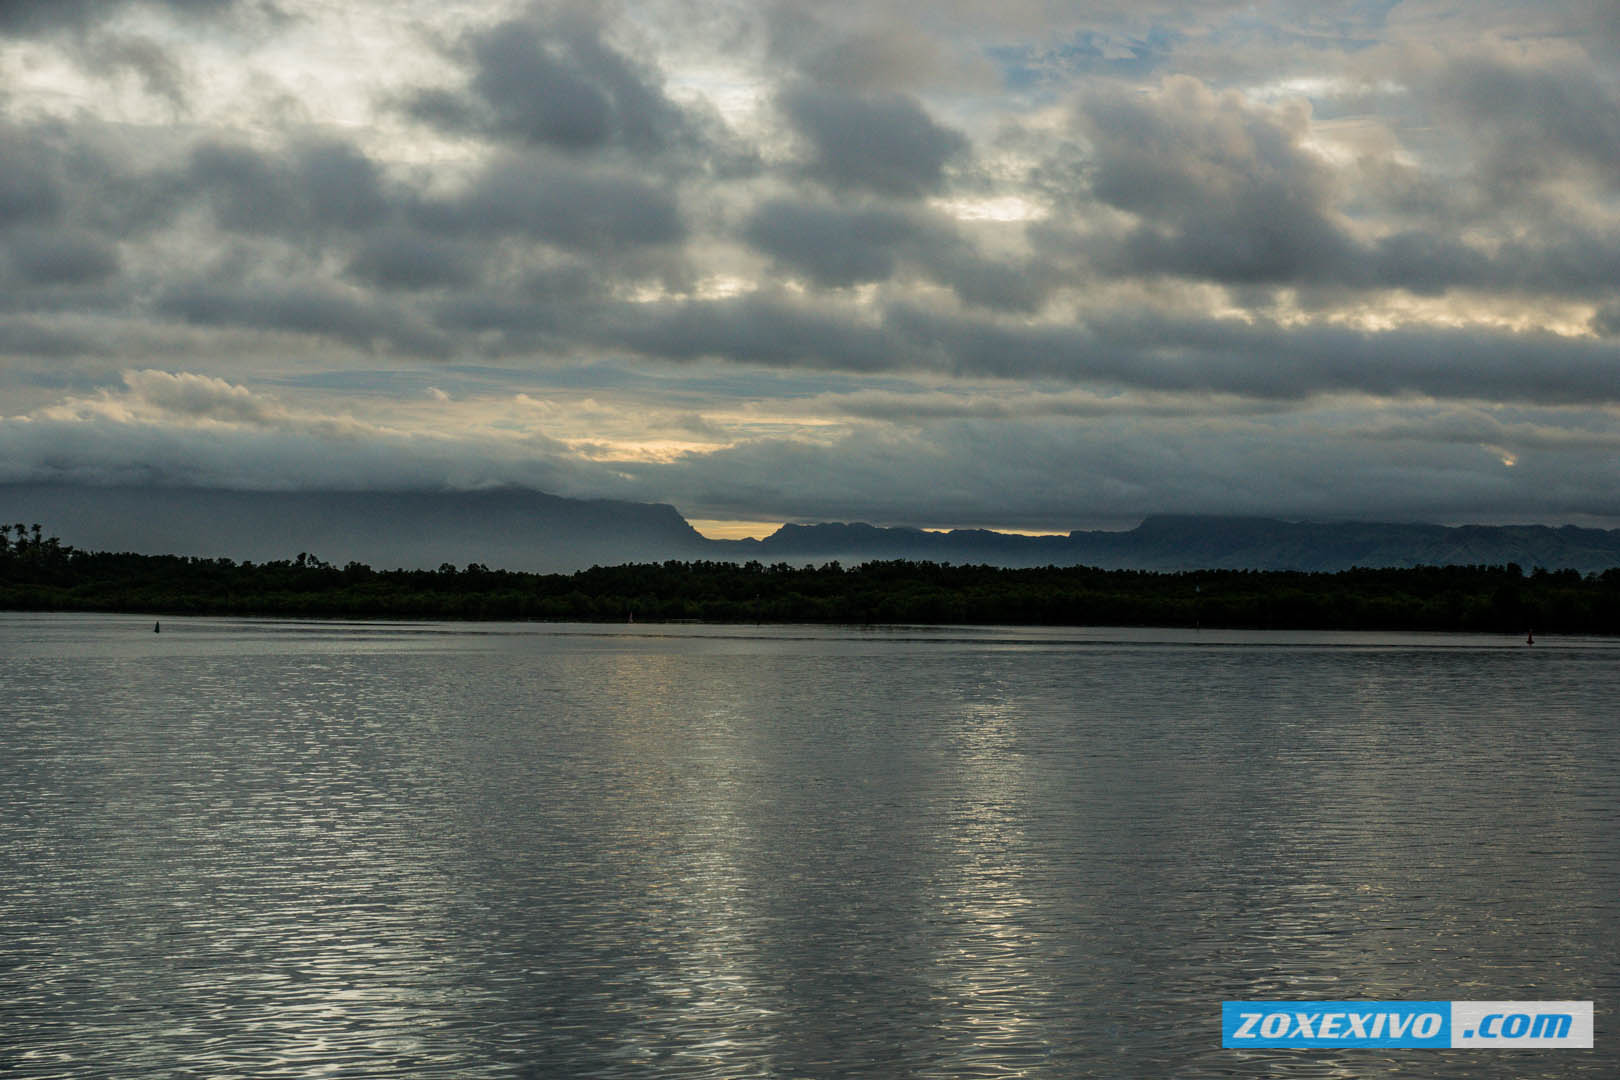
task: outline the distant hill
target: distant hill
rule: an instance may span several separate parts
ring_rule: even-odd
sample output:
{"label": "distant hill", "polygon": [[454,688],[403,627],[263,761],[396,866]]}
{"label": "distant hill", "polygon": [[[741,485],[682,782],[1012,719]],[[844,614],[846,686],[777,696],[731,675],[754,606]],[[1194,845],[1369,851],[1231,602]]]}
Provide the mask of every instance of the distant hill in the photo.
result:
{"label": "distant hill", "polygon": [[356,560],[378,568],[435,568],[444,563],[544,572],[565,572],[596,565],[713,557],[708,542],[671,506],[606,500],[577,500],[513,488],[466,492],[253,492],[180,488],[95,487],[62,485],[0,485],[0,521],[40,522],[69,545],[85,550],[214,556],[260,561],[287,559],[305,551],[337,566]]}
{"label": "distant hill", "polygon": [[1013,567],[1084,565],[1113,570],[1257,569],[1335,571],[1357,566],[1504,565],[1592,572],[1620,565],[1620,531],[1572,527],[1290,522],[1260,518],[1164,515],[1149,517],[1134,529],[1036,537],[979,530],[940,532],[844,523],[787,525],[761,540],[711,541],[698,534],[673,506],[606,500],[578,500],[512,488],[470,492],[249,492],[178,488],[99,487],[37,484],[0,486],[0,521],[37,522],[77,549],[274,560],[306,552],[340,566],[353,559],[378,568],[436,568],[443,563],[548,572],[669,559],[802,564],[900,559]]}
{"label": "distant hill", "polygon": [[1308,523],[1244,517],[1158,515],[1127,531],[1074,531],[1064,536],[1026,536],[977,530],[939,532],[849,524],[789,525],[761,541],[734,542],[753,559],[859,561],[877,557],[1018,567],[1080,564],[1110,569],[1175,570],[1198,569],[1242,569],[1334,571],[1356,567],[1406,567],[1424,565],[1501,565],[1515,562],[1524,568],[1572,569],[1589,572],[1620,565],[1620,530],[1538,526],[1456,526],[1386,523]]}

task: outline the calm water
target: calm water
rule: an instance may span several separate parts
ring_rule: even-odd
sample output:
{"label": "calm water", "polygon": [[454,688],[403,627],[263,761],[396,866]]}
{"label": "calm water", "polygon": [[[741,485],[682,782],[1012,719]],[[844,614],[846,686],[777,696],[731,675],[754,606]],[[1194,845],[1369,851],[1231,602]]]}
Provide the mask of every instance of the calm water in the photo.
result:
{"label": "calm water", "polygon": [[[1620,987],[1620,642],[1348,634],[311,623],[269,621],[137,618],[0,615],[0,1074],[10,1077],[1202,1077],[1614,1077],[1620,1070],[1611,1018]],[[1219,1002],[1262,999],[1594,999],[1595,1051],[1221,1051]]]}

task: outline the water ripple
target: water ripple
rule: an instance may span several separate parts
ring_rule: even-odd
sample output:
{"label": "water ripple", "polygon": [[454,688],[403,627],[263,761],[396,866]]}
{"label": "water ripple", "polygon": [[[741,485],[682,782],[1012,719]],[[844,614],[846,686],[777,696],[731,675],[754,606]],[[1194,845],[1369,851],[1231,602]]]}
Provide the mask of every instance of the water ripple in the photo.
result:
{"label": "water ripple", "polygon": [[[1236,635],[1214,640],[1135,632],[661,630],[176,620],[155,643],[135,619],[0,616],[0,850],[0,1074],[19,1077],[1118,1077],[1614,1076],[1620,1069],[1600,1040],[1620,981],[1620,741],[1611,713],[1620,679],[1611,645],[1509,651],[1497,641]],[[1598,1051],[1422,1054],[1220,1050],[1219,1001],[1261,998],[1595,998]]]}

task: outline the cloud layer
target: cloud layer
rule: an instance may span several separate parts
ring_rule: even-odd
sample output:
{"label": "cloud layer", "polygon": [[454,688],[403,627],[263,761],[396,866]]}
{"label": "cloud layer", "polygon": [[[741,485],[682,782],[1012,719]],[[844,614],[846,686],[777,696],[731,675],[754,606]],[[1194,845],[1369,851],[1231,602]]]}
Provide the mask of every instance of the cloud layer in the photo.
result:
{"label": "cloud layer", "polygon": [[897,5],[474,5],[129,0],[111,4],[7,4],[0,20],[0,449],[4,477],[276,487],[459,487],[515,482],[567,494],[658,499],[702,518],[821,518],[1061,529],[1167,511],[1402,518],[1619,522],[1620,377],[1620,24],[1591,2],[1478,6],[1197,3],[901,8]]}

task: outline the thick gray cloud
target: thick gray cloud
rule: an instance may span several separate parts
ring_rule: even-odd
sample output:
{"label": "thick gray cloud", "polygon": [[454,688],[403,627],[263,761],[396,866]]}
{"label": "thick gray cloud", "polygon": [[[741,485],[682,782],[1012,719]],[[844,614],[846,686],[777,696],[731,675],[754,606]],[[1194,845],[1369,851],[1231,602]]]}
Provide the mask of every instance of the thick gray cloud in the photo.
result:
{"label": "thick gray cloud", "polygon": [[[1086,505],[1117,515],[1195,508],[1307,513],[1447,506],[1455,511],[1601,514],[1615,408],[1620,334],[1620,86],[1611,15],[1590,1],[1477,6],[1207,3],[942,5],[592,5],[286,4],[116,1],[0,5],[0,34],[9,34],[0,115],[0,416],[29,413],[34,433],[8,435],[39,464],[81,433],[74,466],[262,483],[281,466],[293,486],[339,475],[401,479],[376,463],[404,445],[381,427],[336,433],[348,404],[388,411],[409,430],[412,484],[479,483],[476,454],[508,454],[498,479],[575,484],[570,491],[675,500],[697,513],[1063,527]],[[80,415],[38,411],[127,365],[230,380],[255,392],[312,377],[331,394],[320,431],[226,408],[240,395],[182,379],[186,394],[224,394],[206,416],[146,378]],[[471,364],[514,396],[568,368],[567,402],[515,407],[462,444]],[[501,442],[539,417],[568,429],[541,454],[559,470],[524,472],[522,442]],[[408,408],[378,382],[419,376]],[[1479,414],[1535,410],[1536,429]],[[311,463],[353,452],[356,467]],[[254,472],[247,444],[272,457]]]}
{"label": "thick gray cloud", "polygon": [[1231,319],[1181,319],[1126,313],[1078,327],[1036,328],[935,315],[915,308],[895,308],[884,325],[915,356],[940,358],[961,374],[1019,377],[1043,376],[1157,390],[1222,392],[1264,399],[1301,399],[1320,394],[1423,395],[1451,398],[1567,404],[1620,401],[1620,384],[1612,377],[1618,354],[1610,344],[1540,332],[1508,333],[1472,329],[1428,328],[1375,332],[1333,326],[1304,328]]}
{"label": "thick gray cloud", "polygon": [[[78,315],[127,307],[133,301],[133,283],[127,279],[126,242],[141,243],[168,222],[179,203],[172,178],[161,177],[161,167],[146,167],[120,156],[118,142],[62,125],[9,123],[0,118],[0,310],[53,315],[60,322],[70,322]],[[37,343],[91,340],[76,328],[53,333],[37,328],[12,339]]]}
{"label": "thick gray cloud", "polygon": [[21,222],[46,222],[58,216],[64,202],[62,191],[63,179],[51,149],[37,133],[7,125],[0,125],[0,159],[7,164],[0,172],[0,228]]}
{"label": "thick gray cloud", "polygon": [[1620,227],[1593,224],[1585,228],[1570,221],[1519,232],[1527,233],[1484,243],[1463,241],[1439,229],[1401,231],[1380,239],[1343,268],[1339,281],[1347,285],[1406,289],[1419,295],[1439,295],[1452,288],[1478,288],[1525,294],[1601,297],[1610,296],[1620,275]]}
{"label": "thick gray cloud", "polygon": [[1592,317],[1591,326],[1594,332],[1609,337],[1620,337],[1620,299],[1602,306]]}
{"label": "thick gray cloud", "polygon": [[1137,222],[1122,238],[1117,256],[1125,269],[1168,273],[1242,283],[1311,280],[1342,265],[1350,255],[1348,242],[1332,215],[1333,181],[1327,166],[1299,146],[1308,126],[1299,110],[1258,108],[1235,94],[1217,95],[1195,80],[1177,77],[1151,97],[1113,90],[1085,100],[1080,118],[1097,157],[1090,189],[1104,203],[1135,215]]}
{"label": "thick gray cloud", "polygon": [[89,125],[67,125],[51,122],[12,123],[0,117],[0,238],[14,230],[58,229],[99,233],[109,242],[145,236],[168,225],[185,204],[184,185],[168,158],[157,154],[142,160],[123,133]]}
{"label": "thick gray cloud", "polygon": [[362,295],[347,295],[322,285],[260,281],[237,284],[197,281],[168,290],[154,305],[156,313],[201,327],[225,327],[284,332],[319,336],[365,350],[388,346],[407,353],[433,356],[446,354],[449,345],[441,335],[421,323],[408,309]]}
{"label": "thick gray cloud", "polygon": [[1473,329],[1435,328],[1370,331],[1339,327],[1298,328],[1277,323],[1123,314],[1078,325],[1038,325],[962,315],[943,315],[915,305],[891,305],[880,320],[851,324],[834,309],[790,299],[745,299],[600,308],[576,331],[606,344],[671,359],[710,358],[851,372],[907,372],[1008,379],[1043,379],[1160,391],[1223,393],[1265,400],[1302,400],[1322,394],[1413,395],[1551,404],[1620,403],[1620,384],[1612,375],[1620,355],[1607,343],[1540,332],[1507,333]]}
{"label": "thick gray cloud", "polygon": [[900,94],[860,94],[803,83],[791,86],[780,95],[779,106],[795,130],[807,141],[810,151],[806,174],[839,191],[863,191],[898,197],[917,197],[940,189],[946,164],[968,149],[964,136],[935,122],[915,98]]}
{"label": "thick gray cloud", "polygon": [[675,197],[668,187],[641,178],[625,170],[585,165],[568,160],[532,155],[502,155],[486,168],[466,189],[449,198],[424,200],[414,210],[415,219],[426,229],[453,234],[519,234],[575,251],[606,253],[653,245],[667,245],[681,241],[686,232]]}
{"label": "thick gray cloud", "polygon": [[207,140],[193,148],[185,177],[192,190],[210,200],[220,226],[233,231],[294,235],[312,230],[357,229],[377,224],[389,213],[379,168],[356,146],[330,138],[298,142],[276,156],[241,145]]}
{"label": "thick gray cloud", "polygon": [[838,287],[888,279],[896,271],[896,247],[914,239],[920,230],[917,222],[906,215],[882,209],[847,210],[777,199],[759,206],[744,227],[744,236],[753,247],[774,257],[780,264],[806,274],[818,285]]}
{"label": "thick gray cloud", "polygon": [[[1401,290],[1432,297],[1456,288],[1502,289],[1525,293],[1606,295],[1620,270],[1616,246],[1620,223],[1565,206],[1550,214],[1542,196],[1528,191],[1541,177],[1566,178],[1578,166],[1601,188],[1620,183],[1620,111],[1613,96],[1584,72],[1568,75],[1535,66],[1462,58],[1429,73],[1444,90],[1436,96],[1478,156],[1479,169],[1463,181],[1437,176],[1411,181],[1380,207],[1373,190],[1357,186],[1370,160],[1347,173],[1307,145],[1314,127],[1303,105],[1268,106],[1176,76],[1146,94],[1108,86],[1082,98],[1078,125],[1090,144],[1089,189],[1101,202],[1130,214],[1127,225],[1070,243],[1088,242],[1088,259],[1111,274],[1162,274],[1234,285],[1334,286]],[[1357,235],[1357,220],[1382,211],[1396,225],[1375,236]],[[1061,231],[1047,228],[1042,239],[1055,248],[1063,243]]]}
{"label": "thick gray cloud", "polygon": [[101,281],[116,274],[119,268],[118,250],[100,236],[82,231],[19,229],[8,233],[2,242],[13,274],[24,283],[31,285],[77,285]]}
{"label": "thick gray cloud", "polygon": [[1620,190],[1620,95],[1611,79],[1589,64],[1566,57],[1532,64],[1503,53],[1473,52],[1444,61],[1429,72],[1435,104],[1457,120],[1479,152],[1477,179],[1497,198],[1511,198],[1536,185],[1561,182],[1575,168],[1610,190]]}
{"label": "thick gray cloud", "polygon": [[477,258],[468,245],[406,227],[397,227],[372,232],[361,243],[346,271],[350,277],[383,289],[415,290],[468,284],[475,277]]}
{"label": "thick gray cloud", "polygon": [[890,279],[903,264],[921,276],[952,288],[965,303],[1026,312],[1037,308],[1046,291],[1042,279],[1027,268],[984,258],[949,221],[933,213],[879,206],[847,207],[779,199],[760,204],[745,224],[742,235],[752,247],[773,257],[781,268],[805,275],[818,286],[835,288]]}
{"label": "thick gray cloud", "polygon": [[41,357],[64,361],[104,355],[108,350],[105,344],[79,328],[64,326],[60,320],[26,317],[0,317],[0,355],[15,357]]}
{"label": "thick gray cloud", "polygon": [[499,351],[508,354],[550,350],[565,352],[587,339],[584,330],[601,310],[610,285],[594,262],[564,261],[538,267],[526,272],[514,288],[498,294],[486,288],[461,292],[443,300],[434,311],[437,324],[448,331],[471,332],[487,342],[492,336],[500,343]]}
{"label": "thick gray cloud", "polygon": [[641,159],[675,154],[698,159],[718,149],[707,145],[715,136],[712,119],[680,107],[665,94],[658,73],[636,62],[604,40],[602,26],[581,8],[552,16],[541,14],[506,22],[468,35],[461,47],[470,74],[465,89],[418,91],[407,100],[407,111],[420,119],[450,131],[484,135],[523,144],[579,153],[619,149]]}
{"label": "thick gray cloud", "polygon": [[606,345],[632,349],[648,355],[680,360],[715,357],[768,366],[805,366],[850,371],[890,371],[903,362],[882,327],[852,321],[835,306],[804,303],[785,296],[752,295],[728,300],[667,302],[616,308],[588,331]]}

